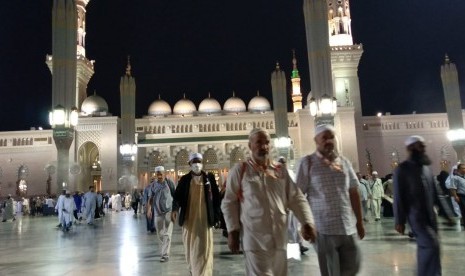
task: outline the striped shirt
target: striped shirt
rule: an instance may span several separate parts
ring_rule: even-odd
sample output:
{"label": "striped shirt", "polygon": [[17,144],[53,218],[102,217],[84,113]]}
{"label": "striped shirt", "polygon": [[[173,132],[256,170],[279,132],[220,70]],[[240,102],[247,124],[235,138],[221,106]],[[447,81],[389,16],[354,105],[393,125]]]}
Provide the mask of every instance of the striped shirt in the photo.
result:
{"label": "striped shirt", "polygon": [[316,152],[302,158],[298,166],[297,171],[296,183],[306,196],[312,210],[317,231],[322,234],[331,235],[351,235],[356,233],[356,219],[351,205],[349,193],[349,188],[354,188],[358,189],[359,182],[350,162],[345,157],[337,157],[331,166],[321,157]]}

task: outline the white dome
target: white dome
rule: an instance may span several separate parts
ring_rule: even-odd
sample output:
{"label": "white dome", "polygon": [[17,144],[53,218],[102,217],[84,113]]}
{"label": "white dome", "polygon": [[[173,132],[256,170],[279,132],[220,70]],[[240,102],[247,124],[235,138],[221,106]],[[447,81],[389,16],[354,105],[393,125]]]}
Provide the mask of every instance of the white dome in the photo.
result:
{"label": "white dome", "polygon": [[184,98],[180,100],[174,105],[173,112],[173,114],[178,115],[193,115],[196,110],[195,104],[192,101],[185,98]]}
{"label": "white dome", "polygon": [[90,96],[89,96],[82,102],[81,107],[81,111],[87,115],[99,115],[102,113],[107,113],[108,111],[108,105],[106,101],[101,97],[95,94]]}
{"label": "white dome", "polygon": [[245,112],[246,110],[246,106],[243,100],[237,97],[233,96],[230,98],[224,103],[223,110],[229,113],[234,113]]}
{"label": "white dome", "polygon": [[217,100],[209,96],[209,97],[205,99],[200,103],[198,111],[203,114],[220,113],[221,111],[221,106]]}
{"label": "white dome", "polygon": [[258,112],[262,113],[263,112],[267,112],[271,110],[270,104],[268,100],[265,97],[258,95],[253,98],[250,101],[248,105],[248,108],[249,112]]}
{"label": "white dome", "polygon": [[165,101],[160,99],[153,101],[152,103],[149,107],[148,111],[148,115],[157,117],[160,116],[170,115],[172,112],[170,105]]}

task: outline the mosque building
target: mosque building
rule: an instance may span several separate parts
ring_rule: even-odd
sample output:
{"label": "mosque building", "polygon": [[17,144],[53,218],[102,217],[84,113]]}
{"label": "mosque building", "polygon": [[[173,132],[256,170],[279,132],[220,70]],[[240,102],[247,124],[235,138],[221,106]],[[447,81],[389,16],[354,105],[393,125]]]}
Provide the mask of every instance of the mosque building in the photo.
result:
{"label": "mosque building", "polygon": [[[136,119],[134,101],[137,91],[129,58],[125,74],[120,80],[121,118],[113,116],[105,99],[96,94],[85,97],[87,85],[94,72],[93,63],[85,57],[85,8],[89,0],[77,0],[77,33],[76,80],[73,100],[79,108],[79,119],[69,153],[69,183],[64,184],[70,189],[84,191],[91,183],[99,190],[115,192],[145,187],[150,181],[154,167],[163,165],[175,181],[190,170],[187,162],[190,152],[200,152],[204,158],[204,169],[215,174],[219,183],[224,183],[230,166],[249,157],[248,134],[253,128],[260,127],[269,131],[274,141],[277,137],[275,111],[280,108],[287,108],[287,102],[271,102],[259,93],[247,102],[231,93],[231,97],[222,104],[210,95],[199,103],[192,102],[187,94],[172,106],[159,96],[149,105],[145,116]],[[359,83],[357,72],[359,61],[363,53],[363,46],[352,43],[351,20],[348,0],[341,1],[329,0],[326,9],[328,13],[329,45],[332,78],[333,94],[337,101],[337,112],[334,117],[334,125],[337,131],[338,150],[351,161],[356,170],[368,175],[374,168],[382,175],[389,174],[406,156],[404,141],[407,136],[415,134],[425,136],[428,153],[432,160],[434,173],[447,169],[457,160],[454,150],[446,135],[449,128],[447,113],[370,116],[362,116]],[[33,195],[57,193],[57,149],[53,130],[27,130],[0,132],[0,196],[10,193]],[[279,64],[269,70],[283,83],[289,82],[285,78],[289,77],[292,87],[281,88],[273,85],[274,93],[285,93],[287,100],[292,100],[293,110],[287,113],[287,118],[281,118],[287,127],[290,143],[285,149],[291,170],[299,159],[315,150],[313,139],[315,119],[309,112],[309,101],[322,95],[309,94],[306,100],[300,88],[300,78],[295,53],[290,76],[286,76]],[[136,147],[136,153],[129,158],[121,155],[120,146],[124,144]],[[276,160],[283,152],[277,145],[272,144],[272,157]],[[52,71],[56,52],[51,56],[47,56],[46,61]],[[447,58],[445,64],[451,64]]]}

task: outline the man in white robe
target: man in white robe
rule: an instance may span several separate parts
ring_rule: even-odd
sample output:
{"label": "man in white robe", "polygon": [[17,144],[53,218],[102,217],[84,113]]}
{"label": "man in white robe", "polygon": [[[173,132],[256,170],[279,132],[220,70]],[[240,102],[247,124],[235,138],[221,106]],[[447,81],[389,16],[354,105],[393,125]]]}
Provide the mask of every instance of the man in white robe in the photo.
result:
{"label": "man in white robe", "polygon": [[117,212],[121,211],[122,207],[122,202],[121,195],[118,193],[114,195],[112,203],[112,208]]}
{"label": "man in white robe", "polygon": [[84,194],[83,200],[83,204],[85,207],[87,222],[88,225],[93,225],[94,218],[95,214],[95,210],[97,205],[97,195],[94,191],[94,187],[93,186],[89,186],[89,191]]}
{"label": "man in white robe", "polygon": [[70,191],[67,190],[64,198],[61,200],[59,206],[57,203],[58,209],[62,211],[62,220],[61,222],[63,231],[69,231],[70,228],[72,224],[74,210],[76,210],[76,206],[74,200],[74,198],[70,196]]}
{"label": "man in white robe", "polygon": [[6,222],[7,220],[11,219],[14,221],[16,220],[13,208],[13,199],[11,196],[11,194],[10,193],[4,203],[3,218],[2,222]]}
{"label": "man in white robe", "polygon": [[247,161],[236,164],[230,171],[228,177],[225,196],[222,202],[222,209],[228,231],[228,246],[233,253],[239,253],[239,236],[241,235],[242,246],[246,261],[246,275],[287,275],[287,259],[286,252],[288,239],[287,232],[288,209],[292,211],[302,225],[302,235],[304,239],[314,241],[316,236],[312,215],[308,204],[304,196],[289,176],[286,167],[281,164],[272,164],[269,158],[271,137],[265,129],[253,129],[249,136],[249,147],[251,151],[251,157]]}
{"label": "man in white robe", "polygon": [[55,212],[58,212],[58,218],[59,224],[56,226],[59,228],[63,227],[62,226],[62,210],[59,208],[58,208],[62,202],[63,198],[64,200],[66,190],[62,190],[62,194],[58,197],[57,202],[57,204],[55,206]]}

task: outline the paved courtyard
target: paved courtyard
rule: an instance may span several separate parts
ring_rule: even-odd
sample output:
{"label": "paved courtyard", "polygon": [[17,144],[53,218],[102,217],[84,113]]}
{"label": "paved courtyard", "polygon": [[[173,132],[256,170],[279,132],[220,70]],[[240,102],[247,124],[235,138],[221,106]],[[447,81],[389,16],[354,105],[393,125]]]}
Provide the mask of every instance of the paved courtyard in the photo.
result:
{"label": "paved courtyard", "polygon": [[[184,259],[180,227],[176,226],[173,233],[172,251],[169,262],[160,264],[156,236],[145,232],[145,221],[142,217],[136,218],[129,212],[110,213],[102,219],[96,221],[95,226],[89,226],[84,223],[74,226],[71,232],[65,233],[55,228],[57,217],[18,217],[15,223],[11,221],[0,223],[0,275],[120,275],[188,275],[187,266]],[[380,222],[371,222],[366,224],[367,236],[360,244],[363,256],[361,275],[414,275],[416,245],[405,236],[400,236],[394,232],[392,218],[385,218]],[[462,275],[464,267],[465,231],[458,232],[455,227],[441,226],[441,234],[443,275]],[[229,255],[226,239],[222,237],[220,230],[215,230],[215,238],[214,275],[244,275],[244,264],[242,255]],[[310,249],[300,261],[293,260],[289,261],[289,275],[319,275],[317,260],[314,251]]]}

